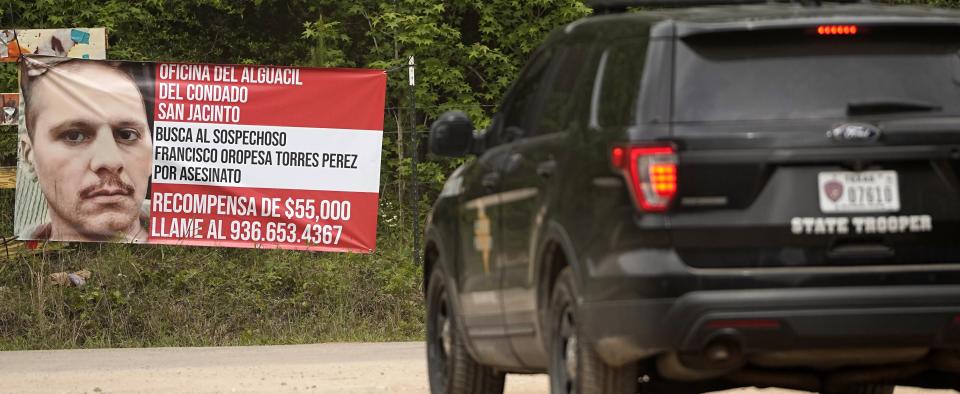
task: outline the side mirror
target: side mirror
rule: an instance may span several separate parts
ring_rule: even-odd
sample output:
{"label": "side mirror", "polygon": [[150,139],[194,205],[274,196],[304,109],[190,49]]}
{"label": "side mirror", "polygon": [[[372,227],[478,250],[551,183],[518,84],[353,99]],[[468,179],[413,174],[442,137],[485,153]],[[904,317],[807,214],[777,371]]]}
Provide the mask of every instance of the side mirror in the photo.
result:
{"label": "side mirror", "polygon": [[442,156],[457,157],[463,156],[469,153],[473,139],[474,126],[472,122],[466,114],[460,111],[449,111],[444,113],[432,124],[429,135],[429,146],[432,153]]}

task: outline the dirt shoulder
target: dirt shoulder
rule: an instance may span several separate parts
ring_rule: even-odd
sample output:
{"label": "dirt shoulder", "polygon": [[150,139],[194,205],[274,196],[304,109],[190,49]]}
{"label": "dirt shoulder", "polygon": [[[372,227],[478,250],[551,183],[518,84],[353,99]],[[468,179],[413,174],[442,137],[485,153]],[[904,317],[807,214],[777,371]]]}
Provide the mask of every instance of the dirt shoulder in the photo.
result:
{"label": "dirt shoulder", "polygon": [[[280,346],[197,348],[110,349],[0,352],[0,393],[162,393],[181,392],[204,393],[255,392],[379,393],[428,393],[424,344],[420,342],[396,343],[345,343]],[[547,394],[547,378],[543,375],[508,375],[507,394]],[[788,393],[780,390],[739,390],[728,392],[775,394]],[[935,391],[901,390],[897,394],[931,394]]]}

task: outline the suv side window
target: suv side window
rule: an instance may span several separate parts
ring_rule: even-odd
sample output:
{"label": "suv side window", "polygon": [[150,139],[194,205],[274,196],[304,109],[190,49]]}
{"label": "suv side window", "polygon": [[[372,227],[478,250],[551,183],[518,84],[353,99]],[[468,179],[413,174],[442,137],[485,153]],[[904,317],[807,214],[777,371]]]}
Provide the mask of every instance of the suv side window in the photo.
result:
{"label": "suv side window", "polygon": [[498,143],[507,143],[529,135],[540,110],[537,97],[546,79],[553,53],[552,48],[542,52],[530,63],[516,83],[503,109],[503,123],[499,129]]}
{"label": "suv side window", "polygon": [[586,44],[574,44],[565,50],[543,97],[543,108],[536,134],[541,135],[569,130],[572,124],[579,119],[583,119],[586,111],[590,90],[594,84],[596,59],[591,56],[592,47]]}
{"label": "suv side window", "polygon": [[622,40],[613,43],[608,47],[601,57],[600,69],[598,73],[600,79],[599,90],[594,90],[594,104],[591,115],[592,123],[601,126],[620,126],[633,124],[637,114],[637,101],[640,91],[640,84],[644,69],[647,46],[647,37]]}

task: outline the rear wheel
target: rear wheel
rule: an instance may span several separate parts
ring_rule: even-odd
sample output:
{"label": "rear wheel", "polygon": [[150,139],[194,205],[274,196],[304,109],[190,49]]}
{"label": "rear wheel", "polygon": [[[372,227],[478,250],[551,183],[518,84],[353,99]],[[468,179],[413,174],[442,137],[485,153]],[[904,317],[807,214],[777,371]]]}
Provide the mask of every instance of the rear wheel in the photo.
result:
{"label": "rear wheel", "polygon": [[638,380],[639,374],[635,363],[619,367],[607,365],[599,356],[591,344],[584,340],[578,325],[576,298],[577,294],[572,272],[568,266],[559,275],[552,294],[550,306],[550,320],[552,332],[550,365],[549,367],[551,394],[580,394],[625,393],[636,394],[639,390]]}
{"label": "rear wheel", "polygon": [[456,323],[456,319],[450,306],[445,275],[435,268],[431,275],[427,293],[427,347],[429,382],[432,394],[503,394],[505,374],[478,363],[471,357],[466,348],[461,330]]}

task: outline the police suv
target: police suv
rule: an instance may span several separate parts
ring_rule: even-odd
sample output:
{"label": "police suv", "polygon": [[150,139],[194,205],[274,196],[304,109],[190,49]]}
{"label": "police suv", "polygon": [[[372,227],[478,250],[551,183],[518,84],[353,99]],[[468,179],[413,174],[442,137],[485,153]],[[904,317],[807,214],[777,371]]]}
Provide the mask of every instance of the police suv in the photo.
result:
{"label": "police suv", "polygon": [[[450,176],[428,218],[424,255],[430,385],[433,393],[502,393],[505,373],[549,373],[552,393],[696,393],[744,386],[781,387],[828,393],[891,393],[895,385],[960,389],[960,11],[870,4],[775,3],[672,7],[636,12],[622,11],[627,4],[601,0],[592,15],[555,30],[529,60],[486,131],[475,136],[473,124],[462,112],[445,113],[430,129],[431,152],[440,155],[473,157]],[[657,0],[645,5],[677,5]]]}

